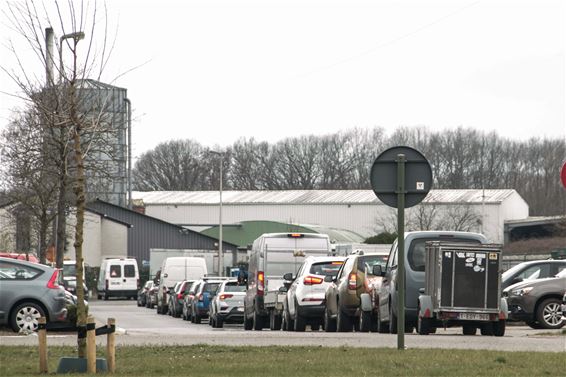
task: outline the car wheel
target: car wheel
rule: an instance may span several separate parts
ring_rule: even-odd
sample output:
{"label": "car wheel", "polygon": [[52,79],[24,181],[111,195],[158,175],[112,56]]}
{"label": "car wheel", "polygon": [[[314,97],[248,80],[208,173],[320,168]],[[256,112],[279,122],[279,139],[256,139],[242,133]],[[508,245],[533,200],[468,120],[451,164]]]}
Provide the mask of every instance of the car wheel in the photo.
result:
{"label": "car wheel", "polygon": [[506,327],[506,321],[504,320],[498,320],[500,321],[493,322],[493,335],[497,337],[499,337],[504,336]]}
{"label": "car wheel", "polygon": [[216,328],[223,328],[223,322],[222,318],[218,318],[218,316],[215,320],[215,324]]}
{"label": "car wheel", "polygon": [[253,326],[254,330],[259,331],[263,329],[263,318],[255,311],[254,310],[253,317]]}
{"label": "car wheel", "polygon": [[201,324],[202,320],[201,316],[197,313],[195,313],[194,318],[194,323],[199,324]]}
{"label": "car wheel", "polygon": [[369,311],[361,311],[361,313],[359,319],[359,331],[362,332],[367,332],[371,331],[372,323],[372,313]]}
{"label": "car wheel", "polygon": [[311,325],[311,331],[319,331],[321,326],[318,322],[317,324],[315,324]]}
{"label": "car wheel", "polygon": [[306,320],[304,317],[300,315],[299,311],[299,307],[297,303],[295,303],[295,307],[294,326],[294,331],[300,332],[304,332],[306,328]]}
{"label": "car wheel", "polygon": [[337,328],[336,319],[332,318],[328,309],[328,307],[325,308],[324,317],[324,328],[325,332],[336,332]]}
{"label": "car wheel", "polygon": [[477,330],[477,327],[472,325],[463,325],[463,330],[462,330],[464,335],[472,336],[476,334]]}
{"label": "car wheel", "polygon": [[352,332],[353,328],[353,324],[351,319],[347,314],[343,312],[339,305],[338,310],[336,322],[338,332]]}
{"label": "car wheel", "polygon": [[247,330],[252,330],[253,326],[253,318],[248,318],[244,313],[244,329]]}
{"label": "car wheel", "polygon": [[104,299],[106,302],[109,298],[109,296],[106,292],[104,295]]}
{"label": "car wheel", "polygon": [[539,324],[545,328],[550,329],[556,329],[560,328],[564,326],[565,322],[562,318],[561,304],[561,300],[554,298],[550,298],[545,300],[538,306],[536,314],[536,318]]}
{"label": "car wheel", "polygon": [[391,304],[390,303],[389,312],[389,333],[393,334],[397,334],[397,317],[393,311]]}
{"label": "car wheel", "polygon": [[288,310],[288,309],[286,304],[283,310],[283,329],[286,331],[294,331],[294,322],[291,318],[290,314]]}
{"label": "car wheel", "polygon": [[[417,333],[420,335],[429,335],[431,331],[430,332],[431,326],[431,322],[432,322],[430,318],[424,318],[419,315],[418,314],[417,325]],[[420,302],[419,304],[417,312],[419,314],[421,310],[420,306]]]}
{"label": "car wheel", "polygon": [[33,303],[22,303],[15,308],[12,312],[10,323],[12,330],[16,332],[23,331],[36,331],[38,327],[38,322],[40,317],[45,317],[45,313],[42,307],[37,304]]}
{"label": "car wheel", "polygon": [[389,333],[389,329],[386,323],[381,321],[381,317],[380,312],[379,305],[377,305],[376,320],[377,328],[377,332],[380,333]]}

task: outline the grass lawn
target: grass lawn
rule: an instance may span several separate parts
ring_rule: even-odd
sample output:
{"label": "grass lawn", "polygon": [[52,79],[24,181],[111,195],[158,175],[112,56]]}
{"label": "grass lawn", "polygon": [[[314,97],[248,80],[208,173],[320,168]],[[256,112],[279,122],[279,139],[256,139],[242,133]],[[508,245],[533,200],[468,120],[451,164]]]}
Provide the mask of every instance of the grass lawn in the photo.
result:
{"label": "grass lawn", "polygon": [[[117,376],[218,376],[243,377],[258,376],[265,377],[278,376],[293,377],[297,376],[322,377],[334,376],[349,377],[374,376],[563,376],[566,369],[566,357],[565,353],[505,352],[474,350],[413,349],[402,351],[394,349],[357,348],[289,347],[274,346],[264,347],[240,347],[198,345],[194,346],[131,346],[116,348]],[[23,346],[0,346],[0,376],[37,376],[39,365],[37,347]],[[49,374],[55,374],[60,356],[76,357],[76,349],[72,347],[49,347]],[[99,357],[103,357],[104,347],[99,347]]]}

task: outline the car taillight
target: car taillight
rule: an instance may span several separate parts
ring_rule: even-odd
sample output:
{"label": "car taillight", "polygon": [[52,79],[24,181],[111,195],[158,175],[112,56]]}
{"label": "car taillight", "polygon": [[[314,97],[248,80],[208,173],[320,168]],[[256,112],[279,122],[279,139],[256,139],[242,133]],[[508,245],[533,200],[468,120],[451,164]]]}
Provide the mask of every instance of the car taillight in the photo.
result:
{"label": "car taillight", "polygon": [[47,284],[47,288],[52,289],[59,289],[60,285],[59,287],[58,280],[59,270],[55,270],[52,275]]}
{"label": "car taillight", "polygon": [[303,282],[305,285],[322,284],[324,280],[324,279],[319,277],[313,276],[306,276],[303,281]]}
{"label": "car taillight", "polygon": [[222,301],[228,298],[234,297],[233,296],[232,294],[222,294],[219,296],[219,300],[223,300]]}
{"label": "car taillight", "polygon": [[177,299],[180,300],[184,299],[183,298],[183,294],[182,293],[178,293],[177,295]]}
{"label": "car taillight", "polygon": [[357,275],[355,272],[351,272],[348,277],[348,289],[351,290],[355,290],[357,286]]}
{"label": "car taillight", "polygon": [[265,287],[265,283],[264,278],[265,280],[264,272],[262,271],[258,271],[257,276],[257,280],[258,282],[257,287],[258,293],[257,291],[258,296],[263,296]]}

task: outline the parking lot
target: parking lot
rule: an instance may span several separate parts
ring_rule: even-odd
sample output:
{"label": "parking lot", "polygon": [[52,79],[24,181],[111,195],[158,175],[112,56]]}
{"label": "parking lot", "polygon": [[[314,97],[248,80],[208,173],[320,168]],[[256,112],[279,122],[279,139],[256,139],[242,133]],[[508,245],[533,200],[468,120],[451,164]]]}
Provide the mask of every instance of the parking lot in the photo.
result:
{"label": "parking lot", "polygon": [[[243,325],[228,325],[220,329],[212,329],[205,320],[202,324],[195,324],[165,315],[157,315],[156,310],[137,306],[134,300],[113,300],[105,301],[91,300],[90,305],[90,313],[97,319],[97,326],[101,326],[110,317],[115,318],[118,328],[117,344],[122,345],[141,345],[150,344],[173,345],[208,344],[223,345],[285,345],[335,347],[347,346],[352,347],[384,347],[397,348],[397,336],[390,334],[366,333],[328,333],[321,331],[312,332],[308,330],[302,333],[264,330],[260,331],[244,331]],[[509,325],[505,337],[480,336],[463,336],[460,328],[440,330],[435,335],[421,336],[414,333],[405,335],[405,343],[408,348],[483,349],[513,351],[566,352],[566,337],[561,330],[534,330],[526,326],[517,326]],[[35,335],[24,336],[13,333],[6,327],[0,330],[0,344],[5,345],[33,345],[38,343]],[[49,333],[48,340],[49,345],[76,345],[76,336],[72,333],[62,331]],[[97,341],[101,344],[105,343],[104,337],[98,337]]]}

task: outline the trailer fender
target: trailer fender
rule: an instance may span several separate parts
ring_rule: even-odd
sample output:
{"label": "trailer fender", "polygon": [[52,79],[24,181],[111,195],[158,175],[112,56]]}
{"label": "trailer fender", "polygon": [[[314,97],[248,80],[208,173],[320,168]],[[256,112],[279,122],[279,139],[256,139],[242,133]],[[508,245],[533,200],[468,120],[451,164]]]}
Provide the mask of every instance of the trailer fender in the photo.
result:
{"label": "trailer fender", "polygon": [[501,298],[500,301],[500,308],[499,319],[502,320],[507,320],[508,318],[508,304],[506,298]]}
{"label": "trailer fender", "polygon": [[419,308],[418,317],[423,318],[432,318],[433,310],[432,301],[431,296],[427,295],[419,295]]}
{"label": "trailer fender", "polygon": [[361,305],[360,306],[362,311],[367,312],[372,311],[373,307],[370,295],[366,293],[362,293],[360,296]]}

